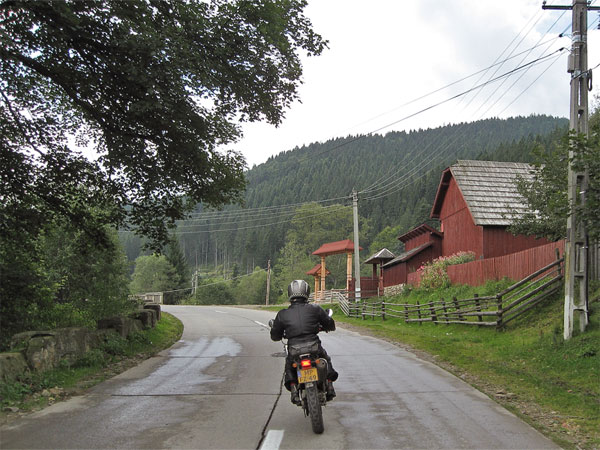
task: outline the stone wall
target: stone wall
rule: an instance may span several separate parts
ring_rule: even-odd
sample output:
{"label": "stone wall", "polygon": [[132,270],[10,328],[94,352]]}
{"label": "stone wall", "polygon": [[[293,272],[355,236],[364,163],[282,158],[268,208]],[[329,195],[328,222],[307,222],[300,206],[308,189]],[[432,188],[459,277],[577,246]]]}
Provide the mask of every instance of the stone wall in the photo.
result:
{"label": "stone wall", "polygon": [[97,330],[92,330],[85,328],[67,328],[45,331],[30,331],[14,335],[11,342],[11,351],[6,353],[0,353],[0,379],[7,381],[14,380],[27,371],[43,371],[57,367],[62,360],[74,362],[106,339],[107,334],[116,333],[125,338],[134,332],[154,327],[160,318],[160,305],[146,305],[143,310],[139,310],[126,317],[115,317],[99,320]]}
{"label": "stone wall", "polygon": [[404,284],[399,284],[397,285],[389,286],[384,288],[384,296],[392,296],[402,294],[404,290],[406,285]]}

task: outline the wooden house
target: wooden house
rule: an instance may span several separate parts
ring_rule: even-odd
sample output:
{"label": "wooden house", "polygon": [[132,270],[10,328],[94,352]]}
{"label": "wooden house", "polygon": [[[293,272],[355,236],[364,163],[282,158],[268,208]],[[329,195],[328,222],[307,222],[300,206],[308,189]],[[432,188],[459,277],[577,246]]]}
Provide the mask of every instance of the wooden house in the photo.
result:
{"label": "wooden house", "polygon": [[477,260],[498,257],[546,244],[547,239],[537,239],[531,236],[515,236],[506,230],[515,216],[525,211],[524,201],[517,191],[516,183],[517,177],[530,178],[532,168],[529,164],[506,162],[461,160],[443,171],[431,212],[431,218],[439,219],[441,225],[439,231],[425,224],[418,226],[398,238],[405,243],[405,252],[383,265],[383,283],[385,287],[407,282],[409,273],[415,272],[422,264],[441,256],[449,256],[461,251],[473,251]]}
{"label": "wooden house", "polygon": [[463,251],[474,251],[476,259],[487,259],[524,250],[549,243],[546,239],[537,239],[532,236],[515,236],[506,230],[515,216],[525,211],[525,205],[523,199],[517,191],[516,183],[517,177],[530,178],[532,167],[524,163],[463,160],[459,161],[443,171],[430,216],[440,220],[440,230],[443,234],[441,255],[447,256]]}
{"label": "wooden house", "polygon": [[414,272],[424,263],[441,256],[443,234],[427,224],[423,224],[406,233],[398,238],[404,243],[405,251],[382,266],[383,272],[382,278],[384,287],[407,283],[408,273]]}

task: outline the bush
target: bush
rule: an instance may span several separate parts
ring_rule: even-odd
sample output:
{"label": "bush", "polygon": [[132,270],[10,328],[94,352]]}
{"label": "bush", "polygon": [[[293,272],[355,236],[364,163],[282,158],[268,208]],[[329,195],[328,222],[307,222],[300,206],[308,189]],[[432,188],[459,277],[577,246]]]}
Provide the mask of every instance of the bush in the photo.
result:
{"label": "bush", "polygon": [[475,256],[474,252],[459,252],[450,256],[437,258],[430,262],[426,263],[419,268],[418,271],[420,275],[420,287],[424,289],[436,289],[448,287],[450,286],[450,279],[447,273],[447,266],[461,264],[475,260]]}
{"label": "bush", "polygon": [[217,283],[213,284],[208,284],[199,286],[195,295],[190,301],[192,304],[205,305],[211,305],[215,304],[228,305],[235,304],[235,300],[229,286],[224,283]]}

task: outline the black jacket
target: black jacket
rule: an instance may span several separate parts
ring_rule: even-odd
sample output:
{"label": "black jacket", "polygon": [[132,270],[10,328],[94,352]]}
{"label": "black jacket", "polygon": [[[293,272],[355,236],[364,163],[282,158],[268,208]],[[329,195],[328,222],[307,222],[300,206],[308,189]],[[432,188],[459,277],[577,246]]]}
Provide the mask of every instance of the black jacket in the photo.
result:
{"label": "black jacket", "polygon": [[288,344],[292,344],[313,339],[317,339],[317,334],[321,329],[324,331],[335,331],[335,322],[325,311],[322,307],[315,305],[302,302],[291,303],[290,308],[279,311],[273,323],[270,334],[272,340],[278,341],[285,337],[288,339]]}

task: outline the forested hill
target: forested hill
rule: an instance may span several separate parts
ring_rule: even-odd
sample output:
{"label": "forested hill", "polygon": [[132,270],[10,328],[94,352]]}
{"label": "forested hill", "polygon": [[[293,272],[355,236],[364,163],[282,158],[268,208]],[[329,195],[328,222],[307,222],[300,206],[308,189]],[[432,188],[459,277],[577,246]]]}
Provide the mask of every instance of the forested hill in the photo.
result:
{"label": "forested hill", "polygon": [[375,228],[401,223],[407,227],[424,218],[422,211],[429,212],[442,170],[459,159],[486,159],[525,162],[531,159],[531,151],[536,141],[547,141],[559,129],[562,134],[568,125],[568,120],[545,116],[531,116],[506,119],[489,119],[476,122],[408,132],[390,132],[385,135],[363,136],[348,136],[283,152],[248,172],[247,207],[253,208],[349,196],[354,188],[359,192],[371,187],[361,198],[361,215],[371,219]]}
{"label": "forested hill", "polygon": [[[287,259],[296,260],[290,255],[309,254],[324,242],[350,238],[352,234],[352,215],[349,200],[353,189],[359,190],[359,214],[364,222],[361,226],[361,246],[368,252],[375,247],[386,246],[393,251],[399,251],[397,236],[428,219],[442,170],[459,159],[474,159],[528,162],[532,160],[532,150],[539,145],[549,149],[568,129],[568,120],[546,116],[531,116],[506,119],[493,119],[429,129],[369,136],[348,136],[283,152],[247,172],[248,183],[245,208],[227,207],[223,212],[206,212],[200,206],[193,218],[180,224],[176,232],[189,264],[212,267],[224,266],[225,270],[245,272],[256,266],[266,267],[267,260],[277,263],[287,243]],[[129,258],[134,259],[140,249],[129,234],[125,242]],[[299,213],[295,207],[275,207],[318,201],[322,203],[307,205]],[[300,214],[304,219],[293,218],[295,214]],[[341,209],[337,204],[347,205]]]}

